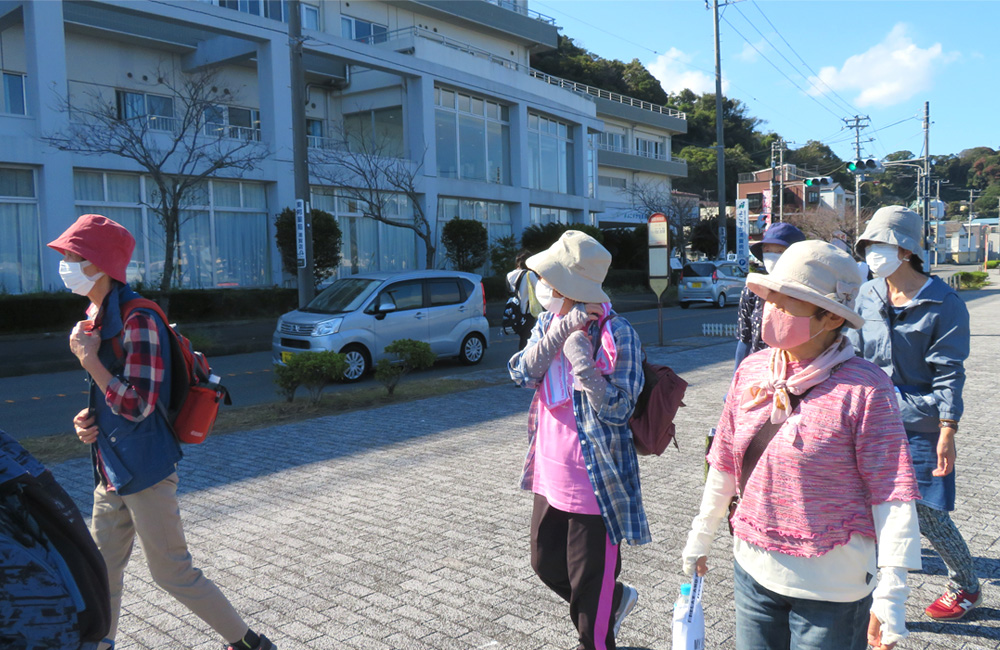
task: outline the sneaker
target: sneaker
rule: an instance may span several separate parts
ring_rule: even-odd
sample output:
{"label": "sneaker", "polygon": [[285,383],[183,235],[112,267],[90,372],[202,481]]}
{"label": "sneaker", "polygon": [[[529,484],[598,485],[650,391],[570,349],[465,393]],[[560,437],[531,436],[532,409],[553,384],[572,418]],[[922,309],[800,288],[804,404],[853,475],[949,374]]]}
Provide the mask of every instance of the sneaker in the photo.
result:
{"label": "sneaker", "polygon": [[970,611],[980,605],[982,600],[982,590],[973,593],[963,590],[954,591],[949,588],[944,594],[925,609],[925,614],[935,620],[952,621],[961,619]]}
{"label": "sneaker", "polygon": [[[257,646],[249,649],[250,650],[278,650],[277,646],[263,635],[259,635],[260,640]],[[226,644],[223,648],[223,650],[248,650],[244,647],[245,643],[240,643],[235,646]]]}
{"label": "sneaker", "polygon": [[615,613],[613,632],[616,639],[622,623],[625,618],[636,606],[638,597],[638,592],[634,587],[623,584],[623,589],[621,601]]}

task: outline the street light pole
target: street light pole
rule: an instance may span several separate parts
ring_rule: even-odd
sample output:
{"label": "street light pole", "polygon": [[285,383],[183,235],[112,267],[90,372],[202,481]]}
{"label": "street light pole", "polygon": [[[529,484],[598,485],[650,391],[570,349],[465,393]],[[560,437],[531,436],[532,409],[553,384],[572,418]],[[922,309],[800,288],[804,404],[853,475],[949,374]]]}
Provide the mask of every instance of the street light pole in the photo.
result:
{"label": "street light pole", "polygon": [[298,268],[297,277],[299,307],[304,307],[315,295],[313,267],[313,237],[309,202],[308,147],[305,120],[305,78],[303,60],[303,40],[301,32],[301,9],[299,0],[288,0],[289,17],[288,30],[290,45],[290,85],[293,167],[296,207],[297,255]]}

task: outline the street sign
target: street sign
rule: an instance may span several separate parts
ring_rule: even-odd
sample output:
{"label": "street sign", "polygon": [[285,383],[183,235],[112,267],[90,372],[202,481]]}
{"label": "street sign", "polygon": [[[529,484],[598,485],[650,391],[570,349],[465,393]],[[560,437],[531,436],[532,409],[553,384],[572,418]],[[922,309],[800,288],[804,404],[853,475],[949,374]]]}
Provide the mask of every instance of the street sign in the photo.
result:
{"label": "street sign", "polygon": [[736,252],[737,262],[741,270],[745,272],[749,271],[749,204],[748,199],[738,199],[736,209]]}
{"label": "street sign", "polygon": [[653,213],[648,219],[649,285],[657,296],[659,332],[659,344],[663,346],[662,306],[660,302],[663,293],[669,285],[670,267],[669,226],[667,217],[661,213]]}
{"label": "street sign", "polygon": [[305,201],[300,199],[296,201],[295,217],[296,227],[296,244],[297,268],[305,268],[307,263],[306,258],[306,247],[305,216],[306,206]]}

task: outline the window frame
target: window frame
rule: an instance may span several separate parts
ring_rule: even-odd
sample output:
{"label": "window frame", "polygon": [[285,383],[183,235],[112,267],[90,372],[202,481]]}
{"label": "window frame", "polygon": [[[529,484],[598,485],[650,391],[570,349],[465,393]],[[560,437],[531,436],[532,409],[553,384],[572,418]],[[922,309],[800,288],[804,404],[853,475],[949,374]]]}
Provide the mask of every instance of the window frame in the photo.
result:
{"label": "window frame", "polygon": [[[374,44],[385,43],[388,39],[388,26],[375,22],[357,18],[345,14],[341,14],[341,37],[357,42],[362,42],[368,44]],[[366,36],[358,36],[358,23],[369,26],[369,34]],[[344,35],[344,28],[349,22],[351,35],[347,36]],[[377,27],[380,31],[375,31]]]}
{"label": "window frame", "polygon": [[[9,115],[15,115],[28,116],[27,108],[26,87],[26,74],[5,70],[2,71],[3,90],[0,98],[3,102],[0,108],[0,114]],[[20,85],[20,105],[24,112],[15,112],[10,109],[10,98],[7,91],[8,87],[7,78],[18,78]]]}

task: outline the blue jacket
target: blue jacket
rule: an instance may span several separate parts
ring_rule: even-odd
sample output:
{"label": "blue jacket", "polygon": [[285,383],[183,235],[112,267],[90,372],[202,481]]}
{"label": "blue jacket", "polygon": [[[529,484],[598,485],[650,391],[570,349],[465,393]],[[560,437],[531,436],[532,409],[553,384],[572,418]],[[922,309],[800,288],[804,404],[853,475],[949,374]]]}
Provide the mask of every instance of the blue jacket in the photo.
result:
{"label": "blue jacket", "polygon": [[860,355],[879,366],[888,374],[899,392],[899,402],[905,428],[911,432],[930,433],[938,432],[938,419],[960,419],[963,412],[962,392],[965,381],[964,362],[970,352],[970,330],[968,310],[958,294],[937,277],[932,277],[930,285],[921,290],[914,300],[897,314],[888,301],[886,279],[877,278],[862,285],[857,302],[857,311],[866,321],[860,330],[848,329],[848,335]]}
{"label": "blue jacket", "polygon": [[[95,487],[101,479],[97,456],[99,450],[108,479],[118,493],[124,495],[133,494],[154,485],[176,471],[176,464],[182,456],[180,447],[160,411],[155,409],[150,416],[138,422],[134,422],[114,413],[97,385],[91,381],[90,407],[96,415],[99,433],[92,451]],[[122,378],[123,364],[115,356],[114,339],[120,338],[123,328],[120,305],[129,300],[140,296],[125,284],[112,290],[101,307],[101,343],[98,355],[104,365],[115,376]],[[170,339],[164,323],[153,313],[157,324],[166,373],[159,389],[159,399],[164,404],[170,404]]]}

